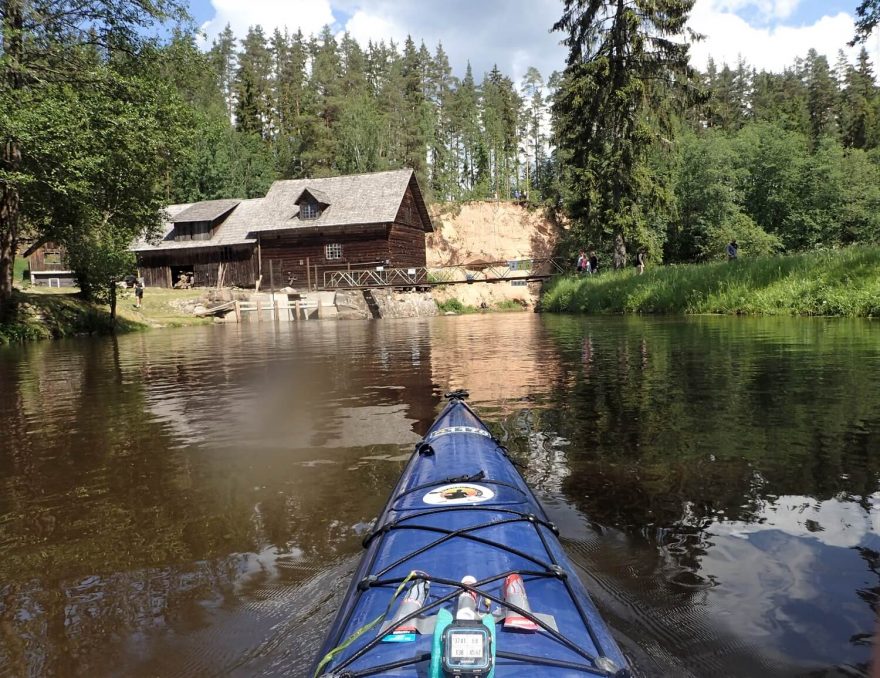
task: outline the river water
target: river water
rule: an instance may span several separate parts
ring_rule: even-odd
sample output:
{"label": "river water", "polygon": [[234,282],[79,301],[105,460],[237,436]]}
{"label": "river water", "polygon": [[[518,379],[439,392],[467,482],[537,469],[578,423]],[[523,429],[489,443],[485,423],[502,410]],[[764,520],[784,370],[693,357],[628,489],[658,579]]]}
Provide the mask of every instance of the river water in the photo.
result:
{"label": "river water", "polygon": [[622,646],[642,676],[867,676],[880,584],[880,324],[868,321],[694,317],[685,319],[571,318],[522,313],[373,322],[316,322],[204,327],[0,348],[0,676],[304,676],[358,561],[361,539],[384,502],[412,449],[442,406],[442,393],[463,386],[471,390],[471,403],[526,467],[525,474],[561,531],[567,550]]}

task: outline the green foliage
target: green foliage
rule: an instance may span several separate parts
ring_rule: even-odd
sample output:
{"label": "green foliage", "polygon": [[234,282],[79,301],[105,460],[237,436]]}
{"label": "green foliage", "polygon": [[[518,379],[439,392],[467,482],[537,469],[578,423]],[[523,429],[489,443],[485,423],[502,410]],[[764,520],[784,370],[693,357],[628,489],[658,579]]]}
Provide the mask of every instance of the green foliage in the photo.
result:
{"label": "green foliage", "polygon": [[25,294],[17,293],[13,298],[14,306],[10,317],[5,321],[0,323],[0,345],[45,339],[87,335],[97,335],[109,334],[117,330],[128,331],[143,329],[144,325],[129,319],[113,320],[106,308],[83,301],[72,294],[45,294],[41,293]]}
{"label": "green foliage", "polygon": [[647,164],[649,147],[671,130],[671,113],[690,97],[688,85],[695,75],[688,65],[688,44],[680,40],[693,0],[663,0],[642,5],[601,0],[566,0],[563,15],[553,29],[566,32],[565,44],[570,48],[567,65],[553,108],[560,159],[566,172],[567,205],[577,238],[596,243],[615,239],[614,265],[625,265],[625,240],[645,241],[647,209],[666,198],[664,176],[651,172]]}
{"label": "green foliage", "polygon": [[852,45],[866,41],[880,20],[880,0],[862,0],[856,10],[856,35],[850,44]]}
{"label": "green foliage", "polygon": [[451,313],[462,314],[474,313],[480,310],[475,307],[463,304],[461,301],[456,298],[451,298],[446,301],[437,303],[439,310],[444,313],[453,312]]}
{"label": "green foliage", "polygon": [[168,20],[184,20],[183,5],[174,0],[143,3],[126,0],[85,2],[68,0],[37,0],[4,4],[0,17],[3,49],[0,55],[0,315],[8,312],[11,299],[12,260],[16,252],[19,224],[24,221],[37,238],[53,237],[61,242],[79,228],[129,229],[130,234],[157,226],[159,219],[159,181],[163,163],[173,162],[176,130],[175,99],[166,81],[156,77],[156,40],[147,33]]}
{"label": "green foliage", "polygon": [[547,311],[585,313],[700,313],[794,315],[880,316],[880,246],[819,251],[791,256],[743,258],[733,262],[659,267],[649,267],[644,275],[637,275],[633,269],[590,277],[563,276],[552,282],[542,300],[542,307]]}

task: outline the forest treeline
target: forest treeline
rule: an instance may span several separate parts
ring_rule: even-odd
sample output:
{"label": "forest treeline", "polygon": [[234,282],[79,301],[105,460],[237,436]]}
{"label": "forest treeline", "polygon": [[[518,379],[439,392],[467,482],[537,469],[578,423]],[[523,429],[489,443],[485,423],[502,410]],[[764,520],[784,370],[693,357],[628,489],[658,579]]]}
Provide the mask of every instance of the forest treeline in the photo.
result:
{"label": "forest treeline", "polygon": [[[530,68],[519,83],[496,67],[477,78],[468,63],[463,77],[456,77],[441,44],[431,50],[409,38],[402,44],[369,42],[364,48],[349,35],[335,36],[327,27],[318,37],[276,31],[270,36],[255,26],[239,41],[228,27],[205,53],[191,39],[181,36],[168,48],[180,52],[194,67],[174,72],[177,86],[197,109],[203,129],[169,184],[170,201],[260,196],[272,179],[368,172],[407,166],[415,169],[432,201],[515,199],[565,212],[566,195],[579,189],[566,180],[556,150],[554,100],[565,76]],[[726,242],[735,237],[746,255],[878,241],[880,234],[880,94],[870,57],[863,48],[854,64],[840,52],[834,65],[814,49],[780,73],[760,72],[743,61],[733,65],[711,63],[696,78],[697,101],[679,105],[671,136],[653,141],[646,170],[655,175],[664,195],[644,202],[638,225],[628,237],[630,250],[643,246],[655,261],[680,262],[718,258]],[[580,245],[611,250],[610,234],[598,224],[579,230]]]}
{"label": "forest treeline", "polygon": [[[692,261],[717,257],[725,240],[737,237],[744,255],[878,241],[880,233],[880,98],[872,63],[864,49],[853,64],[838,54],[834,65],[814,50],[781,73],[760,72],[743,62],[695,71],[690,67],[685,25],[694,0],[663,0],[642,10],[607,0],[564,0],[562,19],[553,27],[570,50],[566,66],[560,73],[543,74],[531,67],[517,82],[497,66],[483,74],[451,63],[440,44],[430,48],[416,40],[360,43],[327,27],[316,36],[253,27],[240,37],[227,28],[205,49],[182,0],[14,0],[0,5],[0,315],[11,310],[13,263],[20,237],[63,243],[85,296],[113,298],[114,281],[134,266],[128,244],[160,229],[164,204],[263,195],[273,180],[413,167],[429,200],[440,202],[482,199],[515,200],[550,211],[570,222],[568,248],[591,247],[621,263],[635,248],[645,248],[652,263]],[[866,31],[875,19],[874,0],[867,0]]]}

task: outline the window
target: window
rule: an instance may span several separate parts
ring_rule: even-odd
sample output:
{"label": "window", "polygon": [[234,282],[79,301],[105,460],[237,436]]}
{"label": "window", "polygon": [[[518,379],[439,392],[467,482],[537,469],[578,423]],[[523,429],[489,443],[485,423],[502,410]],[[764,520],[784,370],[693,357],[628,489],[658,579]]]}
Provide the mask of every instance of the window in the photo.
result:
{"label": "window", "polygon": [[312,201],[302,202],[300,206],[300,219],[306,220],[311,219],[317,219],[320,215],[320,210],[318,204]]}
{"label": "window", "polygon": [[180,223],[175,225],[175,239],[179,241],[192,240],[193,230],[191,224],[187,223]]}
{"label": "window", "polygon": [[325,244],[325,259],[331,260],[332,259],[342,259],[342,245],[338,243]]}
{"label": "window", "polygon": [[48,265],[61,265],[62,261],[61,254],[60,250],[50,250],[46,249],[44,256],[44,263]]}

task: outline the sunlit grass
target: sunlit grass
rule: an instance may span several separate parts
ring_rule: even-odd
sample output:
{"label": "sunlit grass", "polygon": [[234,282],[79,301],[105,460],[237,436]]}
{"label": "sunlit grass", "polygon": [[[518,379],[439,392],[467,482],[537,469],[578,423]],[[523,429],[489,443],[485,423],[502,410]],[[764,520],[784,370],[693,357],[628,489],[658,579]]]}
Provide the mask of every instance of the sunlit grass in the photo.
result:
{"label": "sunlit grass", "polygon": [[702,313],[767,315],[880,316],[880,247],[853,247],[841,250],[827,250],[782,257],[766,257],[750,260],[648,268],[642,277],[633,269],[617,272],[604,272],[594,277],[569,275],[552,280],[542,300],[543,309],[550,311],[582,313]]}
{"label": "sunlit grass", "polygon": [[170,303],[176,300],[187,300],[199,298],[204,290],[167,290],[152,288],[146,290],[142,306],[134,309],[134,296],[131,290],[119,290],[117,300],[117,316],[115,325],[110,321],[109,306],[86,302],[81,299],[76,288],[31,287],[27,292],[16,292],[16,303],[13,318],[0,325],[0,344],[84,335],[119,333],[145,329],[151,327],[171,327],[210,323],[210,319],[199,318],[183,312]]}

